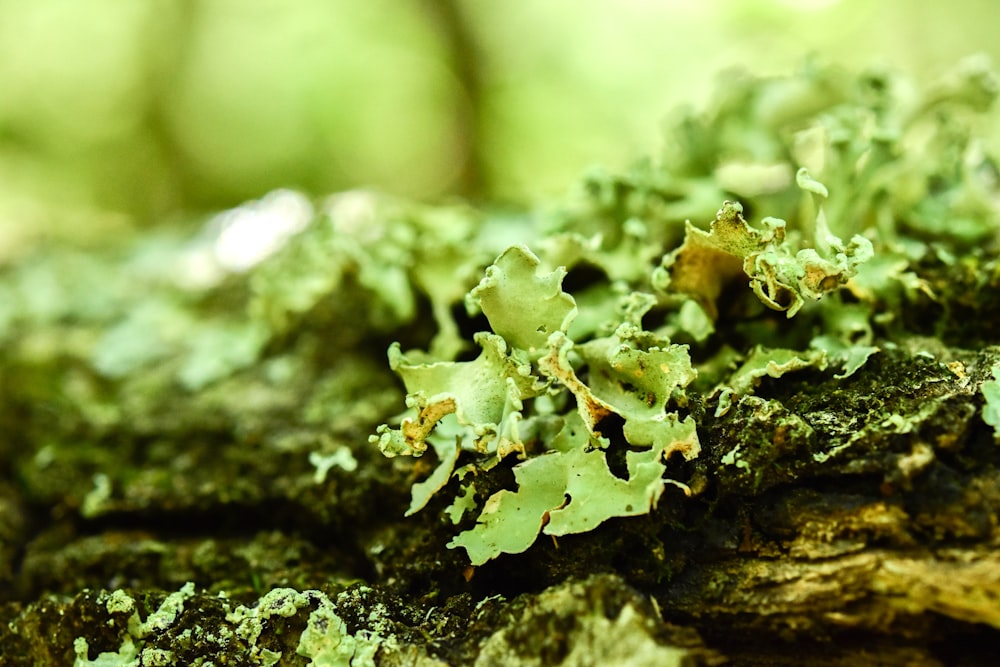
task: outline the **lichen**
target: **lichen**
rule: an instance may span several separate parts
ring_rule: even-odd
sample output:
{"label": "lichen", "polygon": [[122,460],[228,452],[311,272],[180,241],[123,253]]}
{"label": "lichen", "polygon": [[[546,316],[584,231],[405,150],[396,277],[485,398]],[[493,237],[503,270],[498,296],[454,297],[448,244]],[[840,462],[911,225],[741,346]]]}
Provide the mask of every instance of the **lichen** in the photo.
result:
{"label": "lichen", "polygon": [[[57,248],[0,267],[0,458],[8,475],[0,487],[1,638],[16,664],[370,664],[470,664],[555,648],[541,663],[613,654],[617,641],[666,663],[679,655],[645,627],[665,627],[637,598],[597,616],[564,589],[538,615],[509,615],[541,596],[513,596],[600,570],[617,572],[731,648],[746,637],[819,639],[926,634],[928,619],[948,618],[923,648],[938,661],[944,641],[998,623],[987,599],[996,592],[997,440],[1000,435],[1000,275],[996,161],[976,130],[997,91],[992,75],[975,61],[925,90],[901,96],[898,78],[877,70],[853,78],[813,63],[791,78],[726,77],[709,109],[680,115],[664,154],[617,173],[593,169],[566,198],[529,212],[423,205],[369,192],[348,192],[314,204],[285,191],[214,218],[199,232],[166,229],[111,241],[100,254]],[[294,203],[277,241],[240,259],[223,246],[224,219],[261,213],[279,201]]]}
{"label": "lichen", "polygon": [[[481,309],[493,331],[474,334],[483,352],[475,361],[413,361],[394,346],[389,351],[390,364],[407,386],[407,403],[412,412],[395,430],[384,424],[371,439],[386,455],[420,455],[432,444],[440,462],[432,476],[414,486],[409,515],[424,507],[432,495],[445,486],[463,449],[478,454],[484,471],[511,454],[529,459],[513,467],[518,491],[501,490],[483,504],[477,524],[451,541],[449,547],[465,547],[473,564],[481,564],[503,553],[526,551],[541,531],[553,536],[589,531],[609,518],[649,513],[663,492],[666,459],[678,452],[690,460],[700,451],[693,421],[666,410],[667,404],[695,377],[686,348],[624,321],[611,335],[576,344],[567,334],[578,311],[574,298],[561,288],[565,270],[539,273],[540,259],[523,246],[513,246],[498,257],[468,296],[470,310]],[[626,468],[621,477],[610,471],[605,450],[613,446],[643,448],[625,452]],[[624,444],[613,443],[604,432],[611,417],[622,419]],[[589,386],[579,378],[574,365],[587,367]],[[537,435],[541,430],[555,434],[550,443],[541,443]],[[577,408],[560,412],[553,407],[566,404],[570,395]],[[529,455],[530,449],[542,446],[543,455]],[[525,402],[537,399],[526,416]],[[454,425],[443,421],[453,415]]]}
{"label": "lichen", "polygon": [[[737,405],[760,419],[786,411],[780,402],[754,396],[759,384],[809,372],[845,382],[895,342],[902,303],[942,299],[918,270],[921,256],[950,257],[940,246],[932,252],[920,238],[943,214],[925,203],[944,200],[930,182],[941,177],[953,183],[948,211],[958,199],[984,206],[989,184],[969,171],[965,163],[987,164],[967,143],[929,156],[920,152],[920,141],[940,142],[951,135],[938,110],[981,113],[997,93],[991,73],[971,60],[914,107],[894,103],[887,75],[875,71],[862,77],[854,90],[835,72],[808,68],[802,76],[802,99],[787,97],[780,81],[730,78],[721,99],[742,100],[680,123],[669,160],[644,162],[622,177],[595,171],[564,208],[546,212],[532,249],[516,244],[501,252],[464,299],[470,316],[484,315],[488,328],[470,335],[480,353],[471,361],[390,347],[390,365],[406,385],[408,411],[396,427],[381,425],[371,440],[387,455],[420,456],[431,446],[437,454],[437,470],[414,486],[409,515],[425,507],[459,475],[510,469],[514,484],[480,500],[478,521],[447,544],[465,548],[473,564],[528,549],[540,533],[556,536],[589,531],[613,518],[652,512],[669,482],[687,489],[682,480],[664,479],[672,454],[691,460],[700,454],[699,426],[685,410],[692,401],[711,409],[714,420],[725,419]],[[810,446],[814,464],[838,459],[869,431],[824,445],[814,442],[814,427],[799,415],[789,414],[782,428],[786,441]],[[761,481],[774,459],[757,455],[748,439],[738,438],[721,454],[720,463]],[[996,237],[995,214],[976,207],[980,228],[942,236],[956,251],[975,239]],[[707,231],[677,213],[706,210],[709,192],[723,201]],[[763,315],[745,295],[752,294],[765,308],[804,318],[802,326],[783,325]],[[445,511],[453,521],[468,512],[472,497],[467,484]],[[771,92],[788,103],[777,124],[766,102]],[[877,428],[901,433],[913,427],[888,414]],[[993,420],[993,384],[985,383],[986,415]],[[760,221],[754,226],[742,215],[747,206]],[[745,200],[726,198],[728,186]],[[712,139],[727,136],[725,148]]]}
{"label": "lichen", "polygon": [[985,402],[982,412],[983,419],[986,423],[994,428],[995,437],[1000,439],[1000,363],[997,363],[992,366],[992,379],[985,382],[981,385],[981,389]]}
{"label": "lichen", "polygon": [[299,591],[288,588],[274,588],[249,605],[233,604],[224,598],[215,598],[222,615],[208,623],[188,625],[192,620],[190,612],[186,620],[181,617],[192,598],[198,598],[198,606],[204,610],[205,601],[194,590],[193,584],[186,584],[182,589],[167,596],[160,606],[142,622],[135,598],[122,590],[99,594],[98,602],[104,601],[110,626],[116,616],[128,615],[127,624],[115,651],[102,651],[94,658],[88,657],[96,628],[76,638],[73,645],[76,667],[125,667],[143,665],[174,665],[191,659],[191,647],[197,647],[198,658],[189,664],[244,662],[261,665],[293,664],[291,656],[300,656],[308,660],[293,663],[321,667],[373,667],[375,653],[382,644],[393,639],[391,633],[382,637],[374,628],[380,626],[382,612],[372,611],[372,628],[349,632],[345,623],[337,612],[337,603],[318,590]]}
{"label": "lichen", "polygon": [[302,631],[296,650],[296,654],[310,659],[309,665],[316,667],[375,667],[374,656],[382,640],[377,634],[363,632],[353,635],[349,633],[342,619],[336,614],[330,601],[324,597],[320,599],[318,607],[310,613],[306,628]]}
{"label": "lichen", "polygon": [[160,634],[175,623],[179,615],[184,611],[185,601],[194,595],[194,583],[187,583],[180,590],[168,595],[156,611],[148,615],[145,621],[140,618],[133,599],[122,591],[112,592],[107,598],[106,608],[109,614],[128,614],[127,631],[121,639],[121,645],[116,652],[102,652],[93,660],[89,659],[89,644],[85,636],[77,637],[74,641],[74,650],[76,657],[73,667],[136,667],[140,665],[166,665],[173,664],[171,651],[159,648],[145,646],[147,639]]}

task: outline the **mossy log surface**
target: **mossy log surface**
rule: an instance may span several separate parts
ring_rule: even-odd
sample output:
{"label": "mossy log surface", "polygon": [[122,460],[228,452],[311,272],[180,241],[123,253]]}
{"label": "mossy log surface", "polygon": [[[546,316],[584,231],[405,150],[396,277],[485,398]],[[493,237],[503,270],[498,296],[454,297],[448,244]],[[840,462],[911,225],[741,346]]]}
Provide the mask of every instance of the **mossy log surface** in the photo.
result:
{"label": "mossy log surface", "polygon": [[[607,522],[591,533],[538,541],[529,551],[472,568],[461,550],[445,549],[452,527],[438,513],[446,501],[433,499],[428,510],[404,519],[410,483],[428,472],[426,462],[383,459],[365,437],[400,404],[401,392],[382,361],[386,339],[421,333],[391,330],[364,342],[325,330],[332,317],[368,317],[363,313],[311,312],[299,329],[274,343],[261,359],[199,389],[176,385],[177,360],[169,355],[112,379],[83,363],[102,334],[94,323],[65,319],[20,328],[4,348],[0,379],[4,483],[0,486],[1,642],[4,665],[63,665],[120,651],[132,608],[108,610],[113,591],[125,591],[143,620],[188,581],[195,583],[180,612],[141,637],[141,665],[169,650],[174,664],[257,664],[282,653],[280,664],[311,664],[295,647],[312,611],[331,601],[349,637],[373,638],[377,664],[798,664],[805,653],[813,664],[986,664],[1000,635],[1000,449],[982,415],[981,387],[1000,358],[1000,347],[963,349],[936,338],[913,336],[907,345],[888,345],[849,379],[816,369],[765,381],[719,418],[694,395],[688,407],[697,419],[704,452],[695,461],[670,463],[695,492],[691,498],[670,486],[652,515]],[[254,634],[240,629],[240,613],[277,588],[313,594]],[[333,465],[320,477],[308,454],[347,447],[358,464],[353,471]],[[984,320],[953,323],[981,334],[1000,327],[987,304]],[[333,308],[355,308],[364,291],[348,283]],[[995,282],[982,281],[977,298],[989,305],[1000,299]],[[82,659],[73,645],[81,636],[88,642]],[[976,317],[968,294],[959,305]]]}

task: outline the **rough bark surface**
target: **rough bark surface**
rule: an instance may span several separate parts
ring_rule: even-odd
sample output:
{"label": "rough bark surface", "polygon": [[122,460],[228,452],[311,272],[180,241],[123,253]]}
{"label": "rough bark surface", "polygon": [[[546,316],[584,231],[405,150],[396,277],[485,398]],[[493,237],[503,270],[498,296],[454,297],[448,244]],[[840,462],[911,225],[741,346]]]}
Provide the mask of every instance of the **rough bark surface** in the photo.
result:
{"label": "rough bark surface", "polygon": [[[63,321],[22,331],[18,344],[5,349],[1,376],[5,483],[0,488],[3,601],[0,641],[4,665],[82,665],[104,653],[159,664],[364,664],[366,646],[379,664],[528,665],[800,664],[845,665],[988,665],[1000,632],[1000,557],[997,550],[1000,509],[1000,448],[981,416],[981,387],[1000,358],[1000,348],[960,349],[930,338],[912,338],[910,346],[888,345],[846,381],[817,370],[765,381],[721,418],[692,401],[704,452],[693,462],[673,464],[696,493],[690,498],[671,486],[653,515],[608,522],[589,534],[540,541],[525,554],[504,556],[472,569],[461,552],[444,548],[452,528],[432,510],[404,519],[408,488],[428,464],[382,459],[364,440],[402,396],[379,360],[384,340],[325,348],[323,328],[310,324],[282,343],[284,352],[201,389],[182,389],[166,379],[171,358],[119,379],[103,378],[77,361],[98,332],[88,324]],[[324,654],[295,653],[311,613],[327,604],[342,621],[341,662],[322,662]],[[334,465],[321,480],[308,453],[321,445],[347,445],[360,464],[352,473]],[[188,582],[194,583],[177,612],[139,632],[128,623],[135,611],[143,622]],[[294,604],[273,591],[308,591]],[[119,653],[131,626],[136,650]],[[246,610],[256,610],[259,628],[247,629]],[[979,296],[985,301],[996,295],[988,285]]]}

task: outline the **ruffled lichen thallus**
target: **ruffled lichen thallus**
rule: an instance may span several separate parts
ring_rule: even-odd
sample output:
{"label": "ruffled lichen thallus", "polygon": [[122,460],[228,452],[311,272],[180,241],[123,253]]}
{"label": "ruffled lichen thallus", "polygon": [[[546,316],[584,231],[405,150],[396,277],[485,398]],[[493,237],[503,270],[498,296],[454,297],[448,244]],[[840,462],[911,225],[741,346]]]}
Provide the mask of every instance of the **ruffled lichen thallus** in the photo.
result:
{"label": "ruffled lichen thallus", "polygon": [[[682,482],[665,478],[667,458],[678,455],[690,461],[701,452],[695,419],[681,415],[687,386],[697,377],[687,345],[672,343],[669,325],[646,330],[643,317],[657,305],[703,331],[717,316],[716,300],[734,270],[746,272],[753,291],[766,306],[793,315],[806,302],[843,285],[872,253],[871,243],[860,235],[843,244],[818,221],[816,248],[794,251],[785,236],[785,222],[767,218],[760,230],[745,222],[740,204],[726,201],[707,232],[688,223],[684,242],[635,281],[610,281],[603,299],[577,299],[562,287],[568,269],[547,260],[570,256],[566,246],[600,248],[566,231],[543,240],[539,256],[523,245],[513,245],[499,255],[465,299],[469,312],[484,315],[491,329],[473,335],[480,352],[473,360],[433,359],[420,352],[403,352],[396,343],[389,349],[389,363],[405,384],[407,411],[396,428],[383,424],[370,439],[387,456],[419,456],[432,447],[440,463],[427,479],[414,485],[408,515],[418,511],[454,477],[460,490],[445,512],[456,525],[468,511],[479,512],[474,526],[456,535],[447,546],[465,548],[473,565],[529,549],[540,533],[555,536],[588,532],[609,519],[647,514],[655,508],[668,483],[691,493]],[[476,480],[508,456],[520,460],[512,469],[516,488],[499,490],[478,505]],[[624,471],[609,468],[609,452],[624,449]],[[799,186],[815,185],[803,171]],[[600,265],[600,251],[589,259]]]}

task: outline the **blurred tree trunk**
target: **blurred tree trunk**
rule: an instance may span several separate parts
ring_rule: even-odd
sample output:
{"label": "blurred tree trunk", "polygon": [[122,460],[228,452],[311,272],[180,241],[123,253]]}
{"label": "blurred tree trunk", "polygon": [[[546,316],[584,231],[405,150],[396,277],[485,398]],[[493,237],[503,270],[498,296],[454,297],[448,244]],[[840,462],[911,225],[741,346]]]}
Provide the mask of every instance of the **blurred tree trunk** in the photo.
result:
{"label": "blurred tree trunk", "polygon": [[430,20],[439,32],[441,41],[449,57],[448,65],[461,87],[464,97],[456,99],[453,114],[463,160],[456,184],[459,195],[472,199],[479,199],[489,190],[484,165],[483,148],[480,141],[482,126],[482,104],[483,82],[482,59],[473,27],[456,0],[423,0],[422,4]]}

